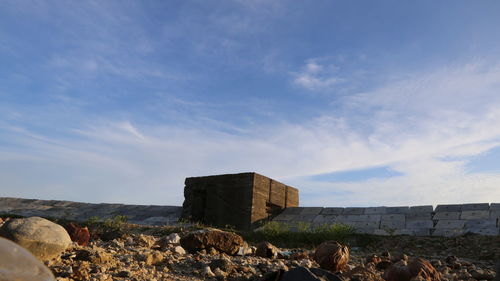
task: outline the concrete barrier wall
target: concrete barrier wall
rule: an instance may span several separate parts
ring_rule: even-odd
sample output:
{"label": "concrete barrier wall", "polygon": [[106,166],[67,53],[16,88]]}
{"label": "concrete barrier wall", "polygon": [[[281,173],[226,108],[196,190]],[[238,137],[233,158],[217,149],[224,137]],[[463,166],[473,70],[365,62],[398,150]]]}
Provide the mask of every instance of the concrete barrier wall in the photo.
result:
{"label": "concrete barrier wall", "polygon": [[26,199],[18,198],[0,197],[0,214],[14,214],[24,216],[36,216],[58,218],[80,221],[84,221],[92,217],[97,217],[101,219],[110,218],[119,215],[123,215],[127,216],[129,222],[144,225],[169,225],[177,223],[182,211],[182,207],[172,206],[138,205],[112,204],[103,203],[99,204],[86,203],[67,201]]}
{"label": "concrete barrier wall", "polygon": [[[454,236],[469,233],[473,233],[485,235],[499,235],[500,203],[481,203],[474,204],[438,205],[435,209],[430,205],[423,206],[381,207],[360,208],[352,207],[348,208],[328,207],[297,207],[287,208],[272,220],[289,224],[293,230],[301,224],[315,226],[342,223],[353,227],[357,232],[381,235]],[[80,221],[84,221],[91,217],[107,218],[119,215],[127,215],[129,222],[146,225],[171,225],[176,223],[181,215],[182,207],[174,206],[135,205],[115,204],[96,204],[65,201],[28,199],[0,197],[0,214],[7,213],[25,216],[39,216],[70,219]]]}
{"label": "concrete barrier wall", "polygon": [[500,203],[480,203],[478,204],[461,204],[439,205],[434,209],[432,205],[417,206],[354,208],[318,207],[304,207],[288,208],[272,220],[289,224],[293,229],[303,225],[316,226],[334,224],[343,224],[351,226],[359,233],[382,235],[444,236],[455,236],[467,233],[473,233],[485,235],[500,235]]}

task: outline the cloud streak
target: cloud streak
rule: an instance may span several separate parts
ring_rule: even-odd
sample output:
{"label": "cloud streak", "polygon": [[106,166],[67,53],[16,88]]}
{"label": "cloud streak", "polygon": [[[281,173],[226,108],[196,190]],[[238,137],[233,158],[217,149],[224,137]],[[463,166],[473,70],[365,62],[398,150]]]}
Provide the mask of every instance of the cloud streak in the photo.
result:
{"label": "cloud streak", "polygon": [[[245,134],[228,133],[212,127],[146,124],[132,120],[116,121],[105,119],[80,119],[74,129],[65,132],[65,137],[54,138],[17,126],[2,126],[2,134],[17,146],[0,148],[0,164],[4,181],[3,195],[78,200],[157,204],[181,204],[184,177],[223,173],[256,171],[296,186],[302,191],[302,204],[327,206],[352,205],[437,204],[435,203],[488,201],[499,196],[500,175],[492,173],[467,174],[463,169],[467,161],[464,157],[478,154],[500,145],[500,98],[495,87],[500,84],[500,69],[496,66],[473,65],[467,64],[407,76],[370,91],[342,98],[339,107],[324,111],[316,117],[299,124],[277,123],[248,127]],[[318,182],[311,179],[311,175],[381,166],[387,166],[402,175],[381,179],[374,178],[359,182]],[[321,71],[314,65],[308,65],[309,72]]]}

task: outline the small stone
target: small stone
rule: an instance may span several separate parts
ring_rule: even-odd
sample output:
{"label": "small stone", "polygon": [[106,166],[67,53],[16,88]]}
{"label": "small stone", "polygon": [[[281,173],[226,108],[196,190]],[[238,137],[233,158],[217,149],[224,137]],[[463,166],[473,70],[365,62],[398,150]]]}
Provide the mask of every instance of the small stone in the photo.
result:
{"label": "small stone", "polygon": [[173,250],[176,253],[180,255],[185,255],[186,253],[186,252],[183,247],[179,246],[175,246]]}
{"label": "small stone", "polygon": [[274,259],[275,258],[278,256],[279,249],[275,247],[275,246],[268,242],[262,242],[257,245],[257,249],[256,250],[255,255],[261,257]]}
{"label": "small stone", "polygon": [[304,259],[299,261],[299,265],[303,267],[310,268],[313,266],[313,262],[312,264],[311,260],[307,259]]}
{"label": "small stone", "polygon": [[131,277],[131,272],[127,270],[123,270],[119,272],[114,276],[118,277],[122,277],[124,278]]}
{"label": "small stone", "polygon": [[179,244],[180,242],[180,238],[179,234],[175,233],[173,233],[169,234],[169,235],[165,237],[165,242],[171,244]]}
{"label": "small stone", "polygon": [[215,275],[212,271],[208,265],[206,265],[202,270],[202,275],[206,277],[215,277]]}
{"label": "small stone", "polygon": [[478,269],[470,272],[472,278],[479,280],[492,280],[495,278],[495,274],[492,272],[479,269]]}

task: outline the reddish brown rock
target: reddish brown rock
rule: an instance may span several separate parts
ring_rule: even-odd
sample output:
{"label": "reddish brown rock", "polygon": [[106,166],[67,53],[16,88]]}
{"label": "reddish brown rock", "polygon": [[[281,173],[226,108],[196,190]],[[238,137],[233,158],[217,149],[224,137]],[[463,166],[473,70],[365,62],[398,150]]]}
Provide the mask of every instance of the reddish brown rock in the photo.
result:
{"label": "reddish brown rock", "polygon": [[368,281],[381,281],[384,279],[381,279],[377,273],[368,268],[366,268],[362,266],[358,266],[342,274],[342,276],[351,280]]}
{"label": "reddish brown rock", "polygon": [[440,281],[441,279],[440,274],[436,270],[427,260],[420,258],[416,258],[408,264],[404,261],[400,261],[392,265],[388,268],[384,274],[384,279],[388,281],[409,281],[413,278],[418,278],[418,280],[435,281]]}
{"label": "reddish brown rock", "polygon": [[260,257],[271,258],[276,258],[278,255],[279,249],[275,247],[275,246],[268,242],[263,242],[258,244],[256,250],[255,255]]}
{"label": "reddish brown rock", "polygon": [[405,261],[400,261],[388,267],[383,276],[385,280],[390,281],[410,281],[411,277],[411,274]]}
{"label": "reddish brown rock", "polygon": [[411,261],[408,265],[409,271],[410,272],[412,277],[423,277],[425,280],[430,281],[437,281],[441,280],[441,276],[440,275],[430,262],[424,259],[420,258],[416,258]]}
{"label": "reddish brown rock", "polygon": [[244,245],[244,241],[242,237],[234,233],[230,232],[223,231],[215,229],[207,229],[192,232],[181,238],[180,243],[183,248],[192,253],[205,249],[213,248],[218,251],[233,255],[239,252],[240,247]]}
{"label": "reddish brown rock", "polygon": [[90,233],[87,227],[81,227],[73,223],[69,223],[66,229],[67,229],[68,232],[72,241],[78,243],[78,245],[82,246],[86,246],[88,243],[90,239]]}
{"label": "reddish brown rock", "polygon": [[314,256],[314,260],[319,264],[321,268],[329,270],[333,272],[338,272],[343,270],[346,266],[349,260],[349,251],[348,247],[341,244],[335,241],[328,241],[319,245],[316,249]]}

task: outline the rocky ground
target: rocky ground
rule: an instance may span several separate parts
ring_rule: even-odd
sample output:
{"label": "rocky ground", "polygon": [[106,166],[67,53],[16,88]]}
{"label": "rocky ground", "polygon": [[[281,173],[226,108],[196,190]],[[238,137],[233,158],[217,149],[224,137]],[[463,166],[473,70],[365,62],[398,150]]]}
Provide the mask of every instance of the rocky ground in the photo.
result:
{"label": "rocky ground", "polygon": [[[107,242],[99,240],[95,241],[84,247],[73,244],[60,258],[48,264],[59,280],[147,280],[151,281],[160,280],[274,280],[276,271],[302,267],[311,268],[320,266],[313,259],[314,249],[279,249],[276,257],[267,258],[255,256],[255,247],[250,247],[246,255],[228,255],[211,248],[192,254],[185,251],[171,235],[169,239],[141,234],[130,234]],[[365,248],[350,246],[350,258],[346,268],[340,275],[346,280],[383,280],[384,273],[391,264],[399,260],[420,257],[427,259],[442,274],[442,280],[494,280],[494,259],[499,250],[500,240],[496,237],[469,236],[450,239],[416,238],[406,237],[383,238],[378,242]]]}
{"label": "rocky ground", "polygon": [[[450,238],[422,237],[379,237],[367,243],[357,236],[347,242],[346,250],[350,253],[345,267],[337,260],[336,267],[329,268],[334,275],[325,270],[321,272],[314,268],[325,267],[318,258],[318,248],[278,248],[268,243],[254,242],[248,244],[236,236],[198,237],[186,238],[194,232],[183,231],[169,234],[147,228],[133,227],[134,231],[120,232],[110,236],[103,236],[104,240],[97,237],[84,246],[72,242],[68,248],[54,258],[45,262],[58,281],[83,280],[103,281],[122,280],[152,281],[169,280],[389,280],[393,281],[420,280],[493,280],[495,276],[495,262],[500,256],[500,236],[491,237],[472,235]],[[429,272],[435,269],[439,274],[440,278],[421,275],[417,277],[406,275],[414,258],[423,258],[429,262]],[[306,278],[297,273],[293,276],[284,274],[295,269],[309,269],[316,274]],[[204,235],[212,230],[198,230],[194,235]]]}

